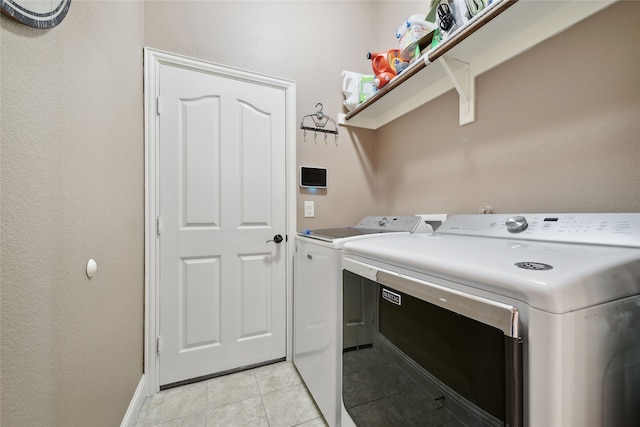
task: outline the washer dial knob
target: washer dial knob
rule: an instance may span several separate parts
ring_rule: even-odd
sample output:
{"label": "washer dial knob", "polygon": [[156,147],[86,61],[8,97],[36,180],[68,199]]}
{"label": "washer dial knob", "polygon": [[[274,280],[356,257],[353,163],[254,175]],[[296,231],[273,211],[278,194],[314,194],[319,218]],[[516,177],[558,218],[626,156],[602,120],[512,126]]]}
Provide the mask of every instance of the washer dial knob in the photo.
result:
{"label": "washer dial knob", "polygon": [[515,216],[507,219],[505,224],[507,229],[510,233],[519,233],[527,229],[528,225],[526,218],[522,216]]}

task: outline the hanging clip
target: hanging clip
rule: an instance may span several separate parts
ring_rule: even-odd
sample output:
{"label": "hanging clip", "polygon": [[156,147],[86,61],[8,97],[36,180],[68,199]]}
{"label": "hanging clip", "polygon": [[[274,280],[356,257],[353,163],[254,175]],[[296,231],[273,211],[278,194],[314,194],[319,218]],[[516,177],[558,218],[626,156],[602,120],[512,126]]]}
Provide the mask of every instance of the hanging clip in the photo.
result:
{"label": "hanging clip", "polygon": [[[307,115],[302,118],[299,128],[304,130],[304,139],[306,142],[306,131],[309,130],[314,132],[314,142],[317,142],[317,132],[324,133],[325,144],[327,139],[327,134],[334,134],[336,143],[337,145],[338,135],[338,128],[335,121],[323,113],[323,106],[320,102],[316,104],[317,109],[316,113]],[[305,119],[309,118],[312,123],[305,124]],[[326,128],[327,124],[331,124],[334,129]]]}

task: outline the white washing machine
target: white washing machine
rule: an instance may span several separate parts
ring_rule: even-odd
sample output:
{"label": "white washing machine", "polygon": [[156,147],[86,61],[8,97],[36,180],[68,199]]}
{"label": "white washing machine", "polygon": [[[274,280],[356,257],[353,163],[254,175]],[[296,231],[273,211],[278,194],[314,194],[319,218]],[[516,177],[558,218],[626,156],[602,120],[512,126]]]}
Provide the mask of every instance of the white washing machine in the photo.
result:
{"label": "white washing machine", "polygon": [[[330,426],[338,426],[340,407],[339,381],[341,377],[342,331],[342,278],[341,255],[342,247],[346,242],[361,240],[382,235],[386,236],[421,232],[431,232],[433,223],[439,224],[446,215],[432,216],[368,216],[352,227],[326,229],[300,232],[296,237],[296,252],[294,266],[294,363],[320,410]],[[362,319],[351,327],[357,331],[372,327],[371,319]]]}
{"label": "white washing machine", "polygon": [[[384,347],[379,354],[391,354],[383,366],[402,361],[402,370],[395,371],[394,382],[385,385],[386,394],[367,402],[348,397],[355,404],[346,406],[352,417],[363,416],[360,425],[412,425],[405,420],[417,416],[402,409],[400,383],[421,383],[420,393],[412,389],[412,401],[421,401],[421,419],[440,416],[439,422],[455,425],[499,425],[539,427],[639,426],[640,421],[640,214],[572,214],[464,215],[451,217],[432,234],[401,235],[349,242],[342,247],[344,276],[358,277],[375,292],[374,347]],[[386,380],[382,366],[372,375],[354,371],[359,379],[368,378],[368,390],[376,389],[376,381]],[[358,393],[352,384],[348,386],[349,393]],[[407,365],[412,374],[403,376]]]}

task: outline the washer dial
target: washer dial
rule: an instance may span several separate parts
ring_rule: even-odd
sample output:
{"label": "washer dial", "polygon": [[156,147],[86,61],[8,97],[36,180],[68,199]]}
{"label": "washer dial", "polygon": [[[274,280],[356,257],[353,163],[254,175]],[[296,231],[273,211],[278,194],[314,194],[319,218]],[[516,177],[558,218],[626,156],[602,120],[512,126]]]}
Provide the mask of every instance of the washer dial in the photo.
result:
{"label": "washer dial", "polygon": [[522,216],[515,216],[507,219],[505,224],[507,229],[510,233],[519,233],[527,229],[528,225],[526,218]]}

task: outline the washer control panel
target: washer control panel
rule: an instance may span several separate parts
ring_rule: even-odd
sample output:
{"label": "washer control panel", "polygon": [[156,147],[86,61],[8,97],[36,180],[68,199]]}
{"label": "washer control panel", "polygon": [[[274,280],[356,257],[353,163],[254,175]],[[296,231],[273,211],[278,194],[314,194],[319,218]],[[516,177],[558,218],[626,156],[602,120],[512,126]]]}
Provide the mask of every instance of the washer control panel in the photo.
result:
{"label": "washer control panel", "polygon": [[640,247],[640,213],[615,213],[543,214],[522,214],[502,215],[498,214],[482,215],[459,215],[453,216],[443,223],[436,233],[517,239],[619,246]]}

